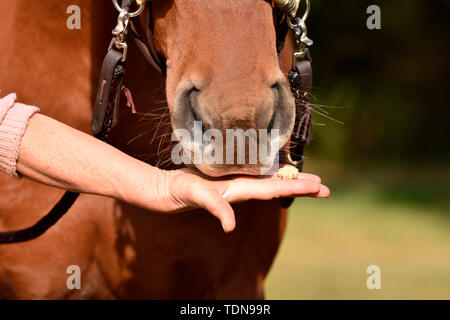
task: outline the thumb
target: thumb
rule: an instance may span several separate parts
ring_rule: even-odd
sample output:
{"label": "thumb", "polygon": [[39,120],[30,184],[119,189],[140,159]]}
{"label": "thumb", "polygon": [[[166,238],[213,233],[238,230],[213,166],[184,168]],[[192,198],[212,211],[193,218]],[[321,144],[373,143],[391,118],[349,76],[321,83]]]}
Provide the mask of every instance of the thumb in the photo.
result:
{"label": "thumb", "polygon": [[207,189],[202,192],[196,193],[198,198],[196,201],[199,206],[204,209],[210,212],[214,216],[219,219],[225,232],[228,233],[234,230],[236,225],[235,216],[234,211],[230,204],[218,193]]}

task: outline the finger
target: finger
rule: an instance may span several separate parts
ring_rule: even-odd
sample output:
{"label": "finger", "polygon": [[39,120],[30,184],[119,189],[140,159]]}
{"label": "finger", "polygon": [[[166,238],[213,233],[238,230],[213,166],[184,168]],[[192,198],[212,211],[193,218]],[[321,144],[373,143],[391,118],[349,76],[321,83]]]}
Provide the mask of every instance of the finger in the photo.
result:
{"label": "finger", "polygon": [[320,190],[321,183],[316,182],[311,180],[305,179],[295,179],[291,180],[278,180],[276,188],[274,192],[275,197],[298,196],[304,196],[310,194],[317,194]]}
{"label": "finger", "polygon": [[304,196],[312,194],[319,194],[321,186],[321,184],[307,179],[294,179],[290,180],[274,179],[261,179],[239,178],[229,182],[229,184],[223,195],[225,199],[231,202],[248,200],[253,199],[262,200],[266,200],[274,198],[292,196]]}
{"label": "finger", "polygon": [[326,186],[325,185],[321,185],[321,186],[320,190],[318,194],[316,194],[316,197],[321,198],[328,198],[330,195],[330,189]]}
{"label": "finger", "polygon": [[330,195],[330,191],[328,187],[324,185],[321,185],[318,193],[303,195],[298,195],[298,197],[306,197],[323,198],[328,198]]}
{"label": "finger", "polygon": [[321,182],[321,178],[319,176],[312,174],[308,173],[304,173],[300,172],[298,175],[297,179],[303,179],[310,180],[316,182],[320,184]]}
{"label": "finger", "polygon": [[229,203],[219,194],[211,190],[204,189],[194,193],[196,195],[194,200],[200,207],[210,212],[214,216],[220,220],[223,230],[228,233],[234,230],[236,225],[234,211]]}

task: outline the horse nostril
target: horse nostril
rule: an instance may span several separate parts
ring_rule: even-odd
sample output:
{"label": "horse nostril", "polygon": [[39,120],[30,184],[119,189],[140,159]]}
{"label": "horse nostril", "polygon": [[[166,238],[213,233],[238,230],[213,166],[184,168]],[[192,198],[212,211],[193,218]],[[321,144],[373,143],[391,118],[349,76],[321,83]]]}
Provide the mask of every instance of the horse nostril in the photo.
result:
{"label": "horse nostril", "polygon": [[280,83],[277,81],[271,85],[271,89],[275,89],[278,90],[280,86]]}
{"label": "horse nostril", "polygon": [[274,128],[275,118],[275,112],[274,112],[267,128],[267,130],[269,133],[270,135],[270,131]]}
{"label": "horse nostril", "polygon": [[200,90],[195,87],[192,87],[187,93],[189,100],[190,109],[191,109],[193,115],[194,121],[200,121],[202,124],[202,131],[205,132],[207,128],[200,114],[198,99],[198,95],[200,94]]}
{"label": "horse nostril", "polygon": [[201,121],[201,119],[198,110],[198,97],[199,91],[197,88],[193,87],[187,92],[187,96],[189,101],[189,105],[194,117],[194,120],[197,121]]}
{"label": "horse nostril", "polygon": [[272,116],[269,123],[267,127],[267,130],[270,134],[270,131],[275,128],[274,127],[276,122],[276,116],[278,111],[280,99],[280,92],[281,86],[279,81],[275,81],[270,87],[273,93],[273,111]]}

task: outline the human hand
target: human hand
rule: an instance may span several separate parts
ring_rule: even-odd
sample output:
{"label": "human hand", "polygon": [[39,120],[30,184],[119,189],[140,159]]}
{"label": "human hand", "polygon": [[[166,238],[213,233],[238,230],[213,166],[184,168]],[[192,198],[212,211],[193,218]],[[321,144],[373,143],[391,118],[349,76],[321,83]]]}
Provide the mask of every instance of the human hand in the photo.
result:
{"label": "human hand", "polygon": [[330,192],[328,188],[321,184],[321,179],[316,175],[305,173],[300,173],[297,179],[284,180],[277,177],[276,175],[267,177],[238,176],[219,180],[206,177],[197,171],[187,168],[167,172],[165,185],[168,187],[168,201],[165,201],[161,210],[168,212],[176,212],[191,208],[202,208],[208,211],[220,220],[223,228],[225,232],[230,232],[234,230],[236,223],[233,209],[230,204],[250,200],[268,200],[283,197],[299,197],[304,196],[320,198],[325,198],[329,196]]}

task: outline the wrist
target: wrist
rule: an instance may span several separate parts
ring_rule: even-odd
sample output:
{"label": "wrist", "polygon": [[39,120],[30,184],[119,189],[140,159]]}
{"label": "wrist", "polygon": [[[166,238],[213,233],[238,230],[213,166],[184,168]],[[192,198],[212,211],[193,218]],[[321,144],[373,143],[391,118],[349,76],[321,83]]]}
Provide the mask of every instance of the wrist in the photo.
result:
{"label": "wrist", "polygon": [[114,179],[114,188],[112,188],[112,197],[132,204],[148,210],[163,212],[173,212],[178,210],[179,206],[172,194],[172,187],[174,178],[178,173],[175,171],[162,170],[135,159],[133,159],[133,163],[123,167],[121,171],[119,179]]}

